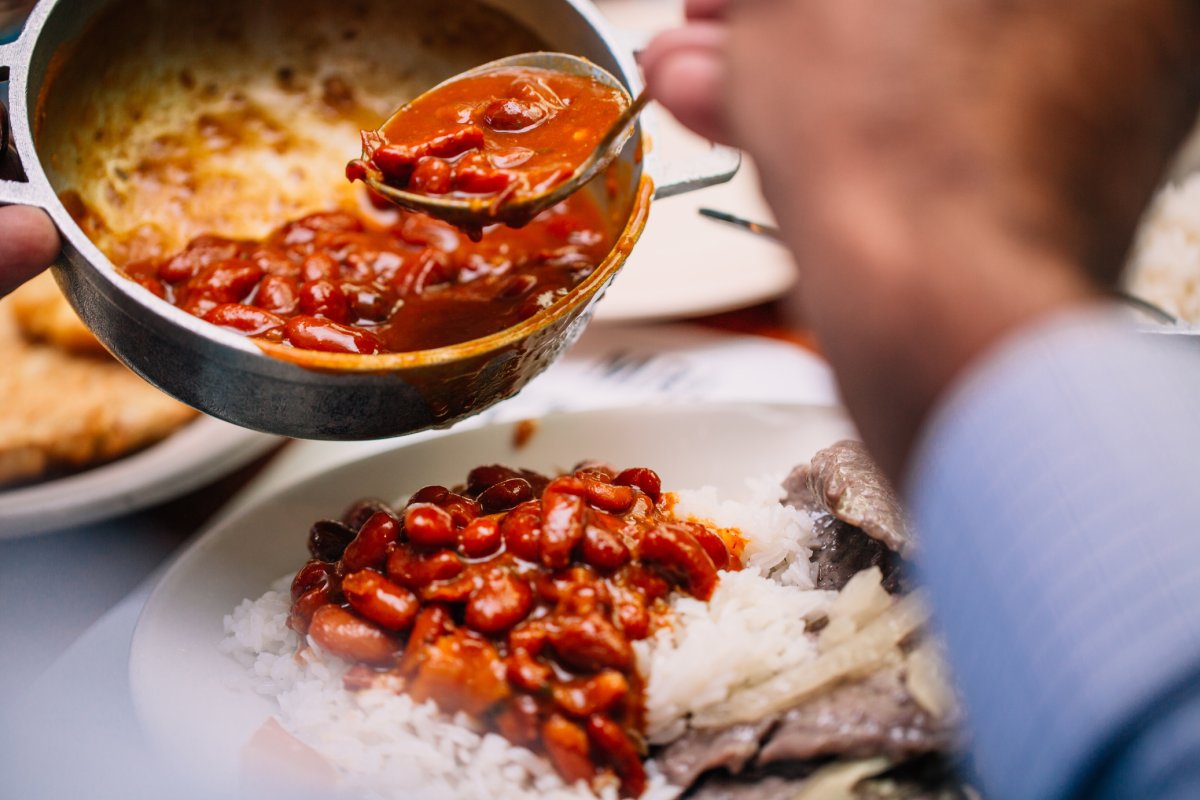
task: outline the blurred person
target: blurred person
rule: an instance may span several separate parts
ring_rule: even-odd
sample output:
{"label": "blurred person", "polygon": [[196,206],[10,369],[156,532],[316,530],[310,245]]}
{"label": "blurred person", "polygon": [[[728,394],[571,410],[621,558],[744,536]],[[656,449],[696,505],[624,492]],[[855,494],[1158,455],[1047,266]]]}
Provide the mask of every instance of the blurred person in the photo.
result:
{"label": "blurred person", "polygon": [[641,56],[651,93],[698,133],[745,148],[761,166],[763,189],[798,265],[800,301],[866,443],[907,496],[921,539],[918,562],[972,722],[973,752],[989,798],[1200,798],[1200,376],[1200,348],[1137,332],[1105,299],[1120,271],[1141,213],[1200,108],[1200,3],[1182,0],[688,0],[688,25],[660,35]]}

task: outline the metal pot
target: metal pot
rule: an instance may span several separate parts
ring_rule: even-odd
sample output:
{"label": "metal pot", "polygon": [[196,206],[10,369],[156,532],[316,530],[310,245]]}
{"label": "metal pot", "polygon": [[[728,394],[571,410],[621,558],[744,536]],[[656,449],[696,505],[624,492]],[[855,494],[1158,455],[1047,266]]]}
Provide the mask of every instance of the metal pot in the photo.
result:
{"label": "metal pot", "polygon": [[[242,82],[291,58],[336,59],[366,82],[419,78],[428,85],[497,53],[472,54],[469,42],[452,41],[457,34],[488,44],[469,20],[475,15],[506,18],[551,49],[583,55],[613,73],[636,95],[642,85],[631,53],[587,0],[483,0],[446,7],[430,0],[419,25],[409,16],[421,3],[394,4],[385,0],[217,0],[203,4],[161,0],[41,0],[18,41],[0,47],[0,77],[8,71],[12,143],[27,180],[0,180],[0,203],[37,205],[48,212],[62,233],[64,249],[53,273],[76,311],[114,355],[158,388],[209,414],[249,428],[298,437],[332,439],[376,438],[449,425],[515,393],[575,340],[642,230],[651,196],[662,197],[727,180],[738,168],[738,153],[718,147],[697,162],[673,164],[650,152],[643,163],[643,133],[639,128],[617,165],[617,192],[594,190],[621,232],[608,258],[571,294],[522,324],[482,339],[428,351],[365,356],[266,347],[193,317],[119,275],[111,262],[79,226],[59,195],[81,179],[75,167],[108,130],[123,136],[138,125],[138,112],[118,124],[115,98],[162,98],[163,63],[195,60],[177,74],[217,74]],[[414,29],[425,30],[406,54],[389,35]]]}

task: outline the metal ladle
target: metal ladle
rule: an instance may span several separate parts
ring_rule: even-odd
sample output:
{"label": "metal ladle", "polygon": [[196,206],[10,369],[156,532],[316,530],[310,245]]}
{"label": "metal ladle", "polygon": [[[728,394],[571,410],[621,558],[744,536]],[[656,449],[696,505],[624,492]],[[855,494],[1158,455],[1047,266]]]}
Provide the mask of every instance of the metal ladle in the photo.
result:
{"label": "metal ladle", "polygon": [[558,52],[536,52],[512,56],[493,61],[459,74],[439,84],[396,111],[379,130],[386,130],[393,119],[419,99],[447,85],[477,75],[511,67],[531,67],[589,78],[621,93],[628,105],[600,140],[588,158],[577,166],[569,178],[541,193],[504,199],[498,202],[491,197],[457,198],[420,194],[396,188],[384,182],[382,173],[370,167],[364,181],[370,188],[398,206],[434,217],[468,230],[499,222],[519,227],[576,192],[616,159],[632,133],[637,117],[650,100],[645,90],[633,99],[623,84],[606,70],[580,57]]}

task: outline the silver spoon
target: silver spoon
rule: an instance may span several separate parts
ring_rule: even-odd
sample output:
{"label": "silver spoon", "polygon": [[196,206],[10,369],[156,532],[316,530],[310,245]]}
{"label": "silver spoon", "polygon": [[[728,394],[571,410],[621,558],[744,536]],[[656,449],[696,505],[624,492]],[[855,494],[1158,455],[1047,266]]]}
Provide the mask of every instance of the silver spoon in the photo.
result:
{"label": "silver spoon", "polygon": [[[490,197],[470,198],[455,198],[414,193],[385,184],[381,173],[369,167],[364,181],[372,189],[398,206],[427,214],[468,230],[499,222],[518,227],[527,223],[540,213],[570,196],[614,161],[632,134],[636,117],[650,100],[645,91],[632,99],[626,87],[606,70],[580,57],[558,52],[537,52],[512,56],[493,61],[457,75],[426,91],[423,96],[464,78],[504,68],[530,67],[587,77],[620,92],[629,104],[601,139],[589,157],[577,167],[569,178],[540,194],[498,200]],[[396,111],[380,129],[386,129],[391,120],[407,108],[407,104]]]}

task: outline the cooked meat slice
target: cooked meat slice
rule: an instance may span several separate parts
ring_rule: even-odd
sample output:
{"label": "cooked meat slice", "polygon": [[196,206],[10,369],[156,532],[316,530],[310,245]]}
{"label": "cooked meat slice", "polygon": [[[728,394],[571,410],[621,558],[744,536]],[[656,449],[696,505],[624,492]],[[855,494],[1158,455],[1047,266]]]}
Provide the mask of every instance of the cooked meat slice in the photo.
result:
{"label": "cooked meat slice", "polygon": [[788,494],[785,503],[812,510],[828,512],[838,519],[857,527],[895,552],[903,554],[912,544],[904,514],[894,489],[860,442],[844,440],[818,452],[808,465],[797,467],[785,480],[783,485]]}
{"label": "cooked meat slice", "polygon": [[688,800],[794,800],[804,788],[805,779],[790,779],[774,775],[756,776],[741,779],[715,776],[707,780],[694,791],[687,795]]}
{"label": "cooked meat slice", "polygon": [[690,730],[683,736],[666,746],[655,759],[670,782],[678,786],[690,786],[702,774],[711,770],[723,769],[733,774],[739,773],[758,751],[760,743],[778,717],[772,716],[758,722],[734,725],[723,729],[707,730]]}
{"label": "cooked meat slice", "polygon": [[908,761],[883,774],[863,782],[856,787],[855,796],[856,800],[968,800],[972,797],[955,771],[954,765],[943,756],[935,754]]}
{"label": "cooked meat slice", "polygon": [[915,702],[904,684],[900,667],[892,667],[873,674],[863,680],[839,686],[786,712],[759,753],[755,764],[764,765],[787,761],[803,761],[826,756],[845,758],[882,756],[898,759],[951,748],[955,742],[954,721],[936,719]]}
{"label": "cooked meat slice", "polygon": [[823,515],[816,522],[816,537],[812,563],[815,569],[815,589],[840,591],[856,573],[874,566],[880,567],[883,577],[882,586],[891,594],[901,590],[901,573],[902,563],[899,557],[880,542],[868,536],[860,529],[828,515]]}

